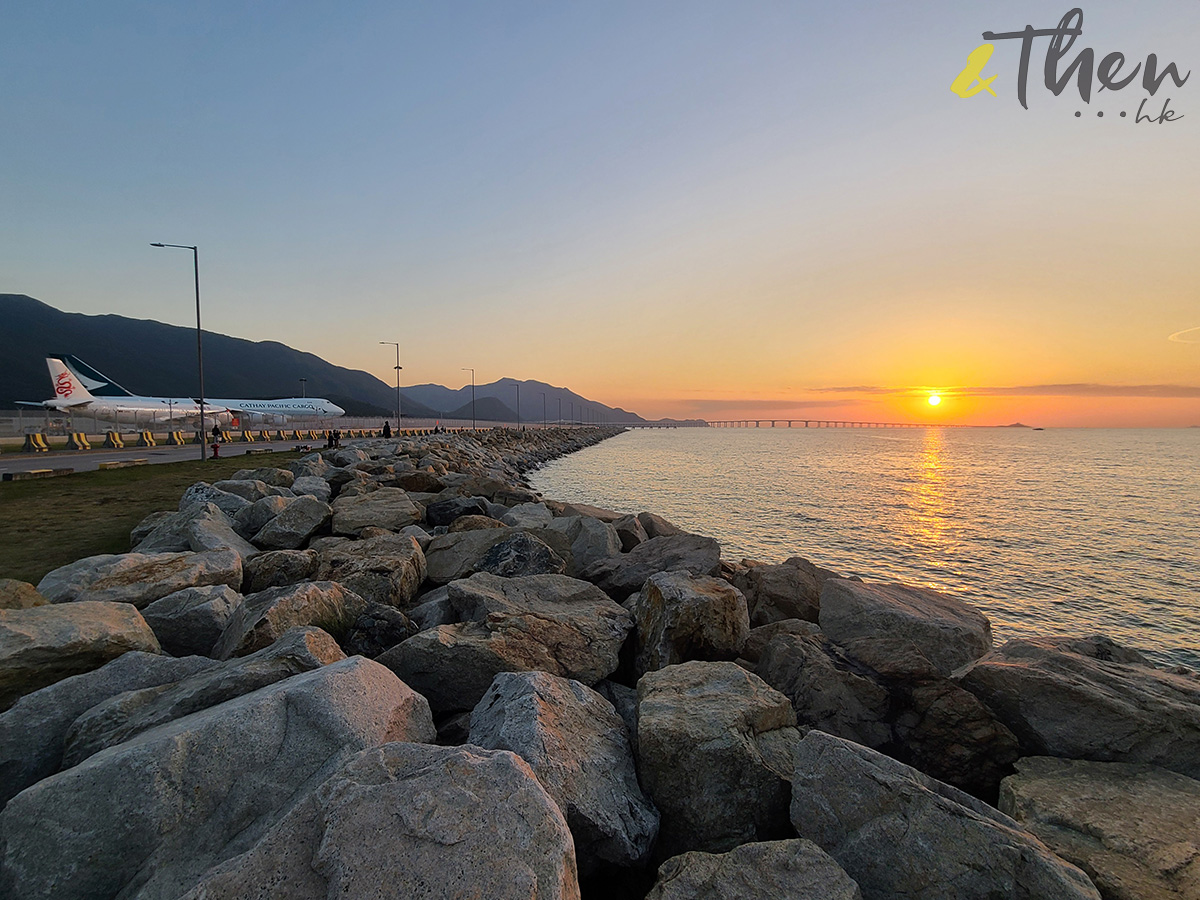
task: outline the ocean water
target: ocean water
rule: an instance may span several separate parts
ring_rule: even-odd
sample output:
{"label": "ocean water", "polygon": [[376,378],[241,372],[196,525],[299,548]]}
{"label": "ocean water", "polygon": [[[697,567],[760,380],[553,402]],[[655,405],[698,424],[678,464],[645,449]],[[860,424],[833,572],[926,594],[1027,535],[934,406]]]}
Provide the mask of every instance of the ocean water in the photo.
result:
{"label": "ocean water", "polygon": [[911,429],[715,429],[634,430],[551,463],[530,476],[534,487],[548,497],[634,512],[652,510],[693,532],[719,539],[726,559],[776,562],[797,554],[842,574],[934,587],[973,603],[991,618],[997,642],[1037,634],[1102,634],[1147,653],[1155,662],[1200,668],[1200,430],[933,428]]}

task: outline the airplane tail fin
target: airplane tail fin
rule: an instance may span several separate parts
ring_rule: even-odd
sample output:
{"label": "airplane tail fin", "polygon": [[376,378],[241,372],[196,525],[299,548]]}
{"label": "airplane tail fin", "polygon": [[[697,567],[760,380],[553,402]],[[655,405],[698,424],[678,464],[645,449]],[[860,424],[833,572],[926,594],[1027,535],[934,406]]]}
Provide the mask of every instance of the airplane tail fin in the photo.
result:
{"label": "airplane tail fin", "polygon": [[94,397],[60,358],[52,357],[47,357],[46,361],[48,366],[55,396],[48,402],[62,407],[79,405],[93,401]]}
{"label": "airplane tail fin", "polygon": [[58,355],[51,357],[61,362],[72,374],[76,383],[92,393],[95,397],[121,397],[134,396],[131,392],[102,374],[77,357],[70,355]]}

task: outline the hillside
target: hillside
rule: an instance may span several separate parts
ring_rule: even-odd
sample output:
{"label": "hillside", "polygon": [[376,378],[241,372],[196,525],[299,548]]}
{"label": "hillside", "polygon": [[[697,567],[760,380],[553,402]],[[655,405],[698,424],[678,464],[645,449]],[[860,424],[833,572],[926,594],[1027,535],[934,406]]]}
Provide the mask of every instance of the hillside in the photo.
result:
{"label": "hillside", "polygon": [[[74,354],[134,393],[161,396],[195,396],[197,390],[195,364],[195,329],[115,315],[95,316],[64,312],[23,294],[0,294],[0,409],[12,409],[17,400],[41,401],[51,394],[45,358],[49,354]],[[333,365],[317,356],[273,341],[252,341],[204,331],[205,387],[209,397],[265,398],[297,396],[301,390],[300,378],[306,379],[305,393],[330,399],[353,415],[388,415],[395,409],[395,389],[369,373]],[[583,404],[604,412],[609,422],[643,421],[639,415],[593,403],[569,390],[534,381],[521,382],[521,421],[541,421],[545,394],[548,419],[555,420],[560,398],[563,418]],[[438,385],[419,385],[401,390],[405,418],[470,418],[471,385],[455,390]],[[479,420],[515,421],[516,381],[508,378],[489,384],[475,385],[476,415]]]}

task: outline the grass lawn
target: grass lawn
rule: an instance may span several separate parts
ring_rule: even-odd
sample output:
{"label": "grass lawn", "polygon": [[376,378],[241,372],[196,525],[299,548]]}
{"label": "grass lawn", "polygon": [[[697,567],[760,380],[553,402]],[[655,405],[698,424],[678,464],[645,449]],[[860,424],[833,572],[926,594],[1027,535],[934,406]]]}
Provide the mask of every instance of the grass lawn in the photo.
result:
{"label": "grass lawn", "polygon": [[150,512],[178,507],[179,498],[190,485],[198,481],[215,482],[229,477],[237,470],[284,464],[305,455],[296,451],[247,457],[243,455],[204,462],[195,460],[75,474],[62,477],[28,481],[0,482],[0,577],[14,578],[36,584],[50,570],[90,555],[128,552],[130,530]]}

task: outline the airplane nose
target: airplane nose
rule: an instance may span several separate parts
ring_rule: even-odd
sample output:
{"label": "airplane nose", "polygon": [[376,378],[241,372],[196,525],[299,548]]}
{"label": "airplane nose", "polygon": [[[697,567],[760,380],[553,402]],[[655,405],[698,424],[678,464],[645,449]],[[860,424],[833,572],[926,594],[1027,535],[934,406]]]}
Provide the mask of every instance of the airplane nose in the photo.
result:
{"label": "airplane nose", "polygon": [[336,416],[341,416],[345,414],[345,410],[335,404],[330,404],[332,414]]}

